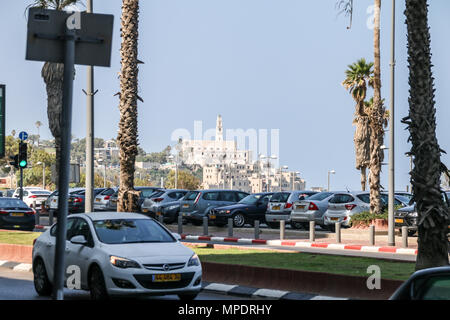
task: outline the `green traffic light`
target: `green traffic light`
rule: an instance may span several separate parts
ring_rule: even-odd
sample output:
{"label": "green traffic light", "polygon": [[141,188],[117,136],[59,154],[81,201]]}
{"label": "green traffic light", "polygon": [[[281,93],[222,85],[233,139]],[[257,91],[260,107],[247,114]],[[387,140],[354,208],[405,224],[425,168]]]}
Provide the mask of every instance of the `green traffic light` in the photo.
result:
{"label": "green traffic light", "polygon": [[19,166],[23,168],[27,166],[27,161],[23,160],[21,162],[20,160]]}

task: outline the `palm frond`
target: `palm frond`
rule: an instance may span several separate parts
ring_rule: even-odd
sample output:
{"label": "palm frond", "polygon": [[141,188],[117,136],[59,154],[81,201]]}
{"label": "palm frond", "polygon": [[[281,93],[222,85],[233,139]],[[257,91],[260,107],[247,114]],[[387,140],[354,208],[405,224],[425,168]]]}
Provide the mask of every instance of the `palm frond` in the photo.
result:
{"label": "palm frond", "polygon": [[339,12],[338,14],[342,14],[344,13],[347,18],[348,16],[350,20],[349,24],[350,25],[346,28],[349,29],[352,27],[353,11],[353,0],[338,0],[336,4],[336,9],[340,11]]}

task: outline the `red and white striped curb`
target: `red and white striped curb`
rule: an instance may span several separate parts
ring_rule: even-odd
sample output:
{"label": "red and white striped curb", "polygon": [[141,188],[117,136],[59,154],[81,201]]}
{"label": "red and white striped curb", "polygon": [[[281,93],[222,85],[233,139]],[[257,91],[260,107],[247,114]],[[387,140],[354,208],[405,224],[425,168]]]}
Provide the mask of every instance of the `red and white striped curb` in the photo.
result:
{"label": "red and white striped curb", "polygon": [[417,249],[400,248],[392,247],[367,246],[361,245],[331,244],[333,243],[316,243],[300,241],[278,240],[267,240],[255,239],[235,238],[219,237],[201,236],[183,235],[180,237],[184,240],[211,241],[219,242],[253,244],[259,244],[273,246],[286,246],[306,248],[319,248],[326,249],[347,250],[351,250],[365,252],[406,254],[417,255]]}

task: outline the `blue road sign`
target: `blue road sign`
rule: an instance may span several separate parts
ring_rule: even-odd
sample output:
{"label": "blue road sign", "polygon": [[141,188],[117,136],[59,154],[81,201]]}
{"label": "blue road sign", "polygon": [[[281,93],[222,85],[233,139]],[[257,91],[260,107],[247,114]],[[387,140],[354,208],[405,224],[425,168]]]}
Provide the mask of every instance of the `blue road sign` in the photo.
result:
{"label": "blue road sign", "polygon": [[23,131],[19,133],[19,138],[22,140],[27,140],[28,136],[28,133],[27,132],[23,132]]}

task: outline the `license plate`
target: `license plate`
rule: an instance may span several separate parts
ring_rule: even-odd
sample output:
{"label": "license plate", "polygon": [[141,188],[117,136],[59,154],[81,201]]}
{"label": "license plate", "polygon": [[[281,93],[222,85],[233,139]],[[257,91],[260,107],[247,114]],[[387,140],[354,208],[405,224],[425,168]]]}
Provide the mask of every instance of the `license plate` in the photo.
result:
{"label": "license plate", "polygon": [[272,210],[280,210],[280,206],[274,206],[273,205]]}
{"label": "license plate", "polygon": [[101,200],[100,199],[96,199],[96,202],[100,202]]}
{"label": "license plate", "polygon": [[181,279],[181,274],[157,274],[152,276],[153,280],[153,282],[173,282],[180,281]]}
{"label": "license plate", "polygon": [[11,213],[11,216],[14,217],[23,217],[24,215],[24,213]]}
{"label": "license plate", "polygon": [[336,217],[332,217],[331,220],[333,221],[337,221],[340,219]]}
{"label": "license plate", "polygon": [[296,209],[304,209],[305,207],[305,205],[300,205],[296,206]]}
{"label": "license plate", "polygon": [[404,220],[402,219],[395,219],[395,222],[398,223],[404,223]]}
{"label": "license plate", "polygon": [[210,215],[209,218],[212,219],[216,219],[216,216],[214,215]]}
{"label": "license plate", "polygon": [[190,206],[188,204],[184,204],[183,207],[184,208],[188,208]]}

